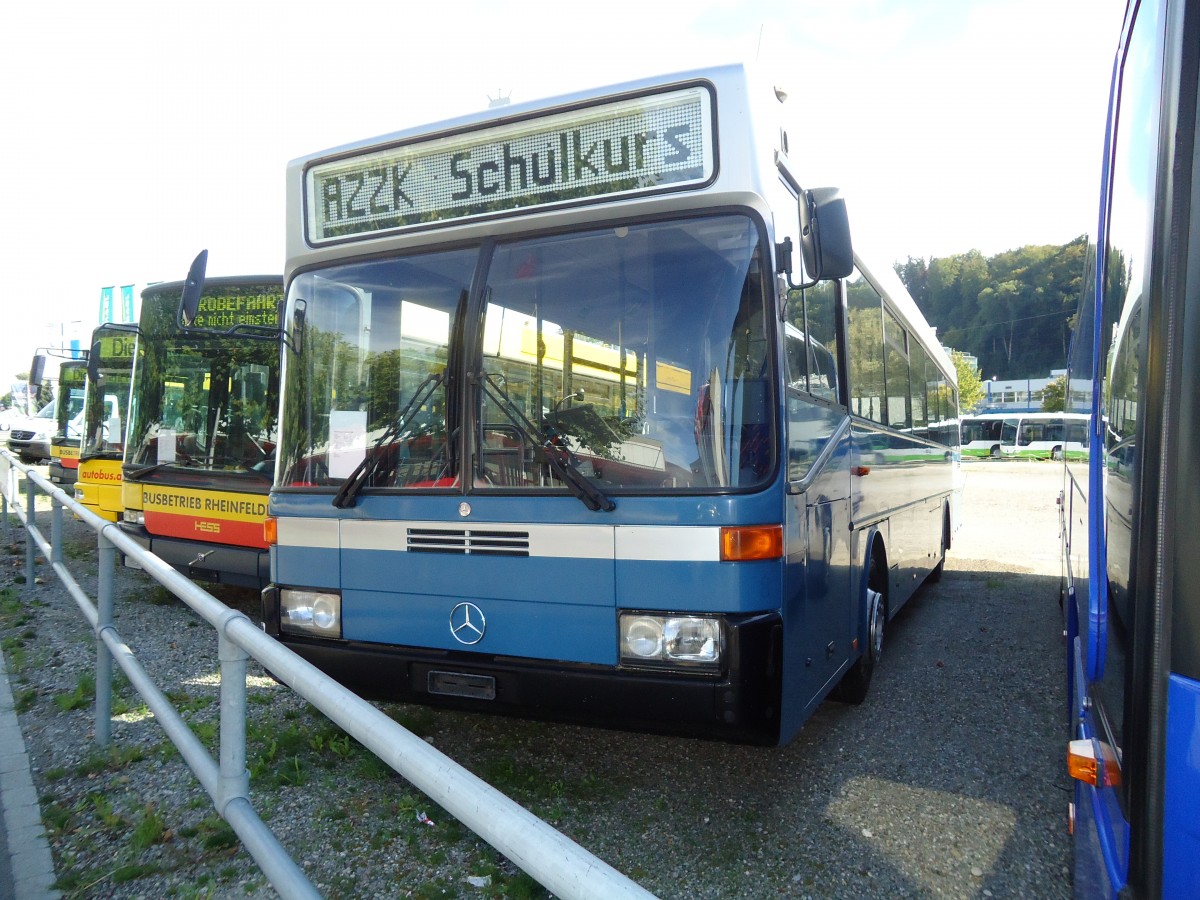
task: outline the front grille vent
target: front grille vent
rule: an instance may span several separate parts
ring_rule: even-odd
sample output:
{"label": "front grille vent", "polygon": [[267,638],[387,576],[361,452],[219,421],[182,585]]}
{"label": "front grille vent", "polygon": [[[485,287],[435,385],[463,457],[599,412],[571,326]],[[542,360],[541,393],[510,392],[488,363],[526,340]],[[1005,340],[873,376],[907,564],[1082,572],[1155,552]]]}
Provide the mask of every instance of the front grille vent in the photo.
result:
{"label": "front grille vent", "polygon": [[11,432],[11,437],[17,440],[30,440],[34,437],[35,431],[16,430]]}
{"label": "front grille vent", "polygon": [[407,552],[525,557],[529,556],[529,532],[465,529],[430,529],[410,528],[407,532]]}

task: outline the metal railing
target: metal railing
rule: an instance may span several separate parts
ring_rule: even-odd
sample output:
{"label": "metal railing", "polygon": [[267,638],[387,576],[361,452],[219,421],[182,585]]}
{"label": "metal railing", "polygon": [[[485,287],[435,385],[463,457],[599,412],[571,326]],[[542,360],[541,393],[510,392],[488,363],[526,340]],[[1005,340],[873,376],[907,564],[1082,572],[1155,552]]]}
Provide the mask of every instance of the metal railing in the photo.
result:
{"label": "metal railing", "polygon": [[[95,733],[98,745],[107,746],[111,739],[113,661],[122,669],[212,799],[217,812],[227,821],[275,889],[287,898],[321,896],[250,803],[246,750],[247,668],[251,657],[472,831],[558,897],[566,898],[649,898],[653,895],[443,754],[263,632],[246,614],[228,607],[132,540],[116,525],[98,517],[34,471],[16,461],[6,450],[0,450],[1,518],[8,539],[10,505],[26,530],[25,591],[34,590],[36,554],[39,549],[93,628],[97,640]],[[220,671],[219,759],[215,761],[160,688],[156,686],[113,626],[115,568],[119,549],[217,630]],[[67,508],[97,533],[99,567],[95,604],[63,563],[63,513]],[[39,489],[51,498],[51,534],[48,541],[37,524],[36,500]],[[25,502],[19,503],[18,472],[25,474]]]}

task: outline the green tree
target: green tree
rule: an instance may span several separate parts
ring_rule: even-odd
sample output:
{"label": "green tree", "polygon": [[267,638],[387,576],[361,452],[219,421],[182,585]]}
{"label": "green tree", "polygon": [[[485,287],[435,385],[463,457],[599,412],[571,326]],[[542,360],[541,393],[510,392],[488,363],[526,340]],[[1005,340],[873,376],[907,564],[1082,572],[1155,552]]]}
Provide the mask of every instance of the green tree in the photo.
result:
{"label": "green tree", "polygon": [[977,357],[982,371],[1001,378],[1042,377],[1047,371],[1065,366],[1073,317],[1079,303],[1088,252],[1086,236],[1062,245],[1029,245],[985,258],[978,250],[927,260],[910,257],[894,269],[926,318],[935,327],[943,341]]}
{"label": "green tree", "polygon": [[1067,376],[1064,374],[1048,384],[1044,390],[1042,408],[1042,412],[1065,412],[1067,393]]}
{"label": "green tree", "polygon": [[974,410],[984,398],[984,390],[980,370],[973,368],[967,361],[965,356],[961,351],[953,350],[950,355],[956,369],[959,394],[959,406],[960,412],[966,412]]}

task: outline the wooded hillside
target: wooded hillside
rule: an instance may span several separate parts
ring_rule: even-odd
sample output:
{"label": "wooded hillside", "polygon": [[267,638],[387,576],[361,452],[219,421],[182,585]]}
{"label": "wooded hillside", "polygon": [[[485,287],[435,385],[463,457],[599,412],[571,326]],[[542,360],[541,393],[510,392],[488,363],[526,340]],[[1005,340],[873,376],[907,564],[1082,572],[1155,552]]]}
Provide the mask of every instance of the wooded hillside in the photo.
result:
{"label": "wooded hillside", "polygon": [[943,344],[977,356],[984,377],[1006,379],[1046,376],[1052,369],[1065,368],[1070,334],[1082,284],[1087,240],[1082,236],[1065,245],[1031,245],[985,258],[979,251],[928,260],[911,258],[894,268],[931,325],[935,326]]}

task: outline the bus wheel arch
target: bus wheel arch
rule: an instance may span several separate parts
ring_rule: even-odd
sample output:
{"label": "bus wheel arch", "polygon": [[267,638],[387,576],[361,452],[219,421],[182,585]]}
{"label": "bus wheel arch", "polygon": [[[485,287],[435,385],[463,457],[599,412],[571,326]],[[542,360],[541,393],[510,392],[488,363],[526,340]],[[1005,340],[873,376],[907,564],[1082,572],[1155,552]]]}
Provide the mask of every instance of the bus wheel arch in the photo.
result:
{"label": "bus wheel arch", "polygon": [[991,458],[996,459],[1001,458],[1001,450],[999,444],[992,446],[989,454]]}
{"label": "bus wheel arch", "polygon": [[874,672],[882,658],[888,615],[887,591],[888,573],[886,554],[881,534],[874,532],[869,544],[870,548],[865,570],[867,574],[863,590],[863,599],[865,618],[865,644],[861,654],[846,672],[831,694],[832,699],[853,704],[860,704],[865,700]]}

